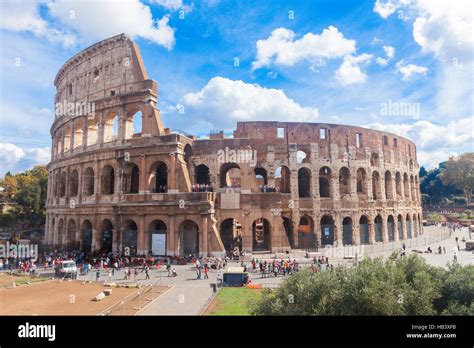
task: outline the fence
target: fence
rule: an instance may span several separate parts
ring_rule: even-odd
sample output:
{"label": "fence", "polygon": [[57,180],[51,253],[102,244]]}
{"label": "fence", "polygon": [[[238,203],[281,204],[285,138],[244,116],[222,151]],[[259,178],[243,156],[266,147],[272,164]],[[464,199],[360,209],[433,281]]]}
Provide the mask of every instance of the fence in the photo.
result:
{"label": "fence", "polygon": [[124,297],[117,302],[113,305],[107,308],[101,312],[96,315],[100,316],[121,315],[137,315],[140,310],[144,309],[145,306],[160,296],[165,290],[165,286],[160,285],[162,279],[160,276],[154,283],[145,285],[136,289],[134,292]]}

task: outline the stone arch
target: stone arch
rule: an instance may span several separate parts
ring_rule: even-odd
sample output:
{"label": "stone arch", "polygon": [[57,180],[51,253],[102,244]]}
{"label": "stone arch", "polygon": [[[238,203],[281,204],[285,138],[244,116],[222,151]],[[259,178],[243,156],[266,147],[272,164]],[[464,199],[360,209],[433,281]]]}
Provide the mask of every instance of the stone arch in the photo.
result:
{"label": "stone arch", "polygon": [[193,154],[193,150],[191,145],[190,144],[186,144],[184,147],[183,152],[183,157],[186,164],[190,164],[190,161]]}
{"label": "stone arch", "polygon": [[66,246],[67,249],[70,250],[74,249],[75,245],[76,237],[76,221],[73,219],[69,219],[67,227],[66,238],[65,242]]}
{"label": "stone arch", "polygon": [[292,220],[288,217],[283,216],[282,218],[283,220],[283,226],[289,244],[293,249],[294,245],[293,230],[293,225]]}
{"label": "stone arch", "polygon": [[114,112],[109,112],[107,113],[106,113],[104,118],[103,133],[103,142],[105,143],[114,141],[118,139],[119,118],[118,115]]}
{"label": "stone arch", "polygon": [[197,223],[192,220],[187,219],[183,221],[180,225],[179,230],[179,248],[178,248],[180,256],[187,256],[192,255],[195,257],[199,256],[199,227]]}
{"label": "stone arch", "polygon": [[148,227],[148,239],[149,251],[152,255],[157,256],[163,256],[167,255],[168,235],[167,225],[163,220],[159,219],[154,219],[156,220],[151,221]]}
{"label": "stone arch", "polygon": [[95,178],[94,171],[91,167],[87,167],[84,172],[83,177],[83,195],[88,196],[90,196],[94,194],[95,188]]}
{"label": "stone arch", "polygon": [[320,223],[321,229],[321,245],[332,245],[334,244],[335,224],[334,220],[331,215],[324,215],[321,219]]}
{"label": "stone arch", "polygon": [[413,214],[412,220],[413,228],[413,236],[416,237],[419,235],[418,232],[418,223],[416,214]]}
{"label": "stone arch", "polygon": [[396,186],[396,193],[398,197],[402,197],[402,178],[400,172],[397,171],[396,174],[395,178]]}
{"label": "stone arch", "polygon": [[140,136],[142,132],[143,115],[141,110],[139,110],[133,113],[130,113],[124,123],[125,131],[125,139],[131,139],[136,136]]}
{"label": "stone arch", "polygon": [[359,168],[357,171],[357,193],[366,194],[367,194],[367,173],[365,169],[363,168]]}
{"label": "stone arch", "polygon": [[385,173],[385,191],[386,199],[393,199],[393,181],[392,177],[391,172],[387,170]]}
{"label": "stone arch", "polygon": [[302,198],[306,198],[311,197],[311,171],[307,168],[300,168],[298,171],[298,189],[299,197]]}
{"label": "stone arch", "polygon": [[136,223],[133,219],[127,219],[123,226],[121,242],[122,242],[122,252],[126,255],[135,256],[137,255],[138,239],[138,227]]}
{"label": "stone arch", "polygon": [[99,137],[99,132],[98,128],[99,120],[98,114],[95,114],[93,118],[87,118],[87,146],[90,146],[98,143]]}
{"label": "stone arch", "polygon": [[93,233],[92,223],[88,220],[87,219],[82,222],[81,231],[82,240],[81,247],[81,251],[86,252],[88,253],[92,251],[92,247]]}
{"label": "stone arch", "polygon": [[291,176],[289,168],[285,166],[279,166],[275,171],[275,183],[276,187],[279,187],[280,192],[283,193],[291,193],[290,188],[291,188],[290,184]]}
{"label": "stone arch", "polygon": [[380,158],[378,153],[374,152],[372,152],[370,162],[371,166],[379,167],[380,165]]}
{"label": "stone arch", "polygon": [[112,222],[108,219],[104,219],[101,224],[100,236],[101,240],[100,247],[101,251],[108,252],[109,252],[113,251],[114,233],[114,228]]}
{"label": "stone arch", "polygon": [[260,187],[266,185],[268,185],[268,179],[267,172],[264,168],[260,167],[256,167],[254,170],[255,175],[257,183],[258,186]]}
{"label": "stone arch", "polygon": [[343,232],[343,245],[352,245],[353,243],[353,222],[351,217],[345,217],[342,222]]}
{"label": "stone arch", "polygon": [[382,197],[381,187],[380,176],[378,172],[376,171],[375,170],[372,174],[372,184],[373,198],[376,199],[381,199]]}
{"label": "stone arch", "polygon": [[210,173],[209,167],[203,164],[201,164],[196,167],[195,172],[196,179],[196,183],[204,185],[209,185],[211,184]]}
{"label": "stone arch", "polygon": [[374,222],[375,240],[375,242],[382,242],[383,240],[383,222],[382,218],[380,214],[379,214],[375,217]]}
{"label": "stone arch", "polygon": [[241,170],[238,164],[228,162],[221,165],[220,171],[220,187],[224,188],[225,187],[241,187]]}
{"label": "stone arch", "polygon": [[139,193],[140,173],[139,166],[131,161],[124,166],[122,186],[122,192],[126,194],[135,194]]}
{"label": "stone arch", "polygon": [[57,238],[55,242],[56,245],[61,245],[65,239],[64,230],[64,221],[61,217],[58,222],[57,231]]}
{"label": "stone arch", "polygon": [[59,194],[61,198],[65,197],[66,193],[66,179],[67,175],[65,171],[62,171],[60,175],[60,194]]}
{"label": "stone arch", "polygon": [[404,195],[406,200],[409,200],[410,198],[409,183],[409,179],[407,173],[404,173],[403,177],[404,191]]}
{"label": "stone arch", "polygon": [[340,195],[346,195],[350,194],[350,178],[351,180],[350,170],[346,167],[341,167],[339,171],[339,185]]}
{"label": "stone arch", "polygon": [[330,168],[326,166],[325,166],[320,169],[319,174],[319,185],[320,197],[325,198],[331,197],[332,190],[331,185],[331,176],[332,172]]}
{"label": "stone arch", "polygon": [[236,239],[239,235],[238,231],[240,224],[237,219],[231,218],[227,218],[221,223],[220,228],[220,236],[226,252],[231,252],[237,245]]}
{"label": "stone arch", "polygon": [[300,219],[298,227],[298,244],[299,248],[307,250],[316,248],[317,241],[314,232],[313,234],[314,228],[314,222],[311,217],[307,215],[302,215]]}
{"label": "stone arch", "polygon": [[84,124],[84,120],[80,118],[78,118],[74,120],[74,125],[73,132],[74,136],[73,145],[73,149],[83,146],[83,142]]}
{"label": "stone arch", "polygon": [[397,228],[399,240],[403,240],[403,217],[400,213],[397,218]]}
{"label": "stone arch", "polygon": [[296,160],[297,164],[306,163],[310,162],[308,160],[309,157],[305,151],[299,150],[298,150],[296,154]]}
{"label": "stone arch", "polygon": [[151,192],[158,193],[156,192],[162,193],[167,192],[168,188],[168,167],[166,163],[162,161],[155,161],[150,167],[149,175],[148,180],[149,189]]}
{"label": "stone arch", "polygon": [[395,239],[395,226],[394,217],[391,215],[389,215],[387,219],[387,226],[388,240],[390,241],[394,241]]}
{"label": "stone arch", "polygon": [[408,239],[411,239],[412,237],[411,220],[409,215],[407,213],[406,218],[406,234]]}
{"label": "stone arch", "polygon": [[363,215],[362,215],[359,220],[360,241],[361,244],[370,244],[369,227],[369,220],[367,216]]}
{"label": "stone arch", "polygon": [[271,226],[268,220],[264,218],[259,218],[253,221],[252,228],[252,234],[253,238],[252,251],[271,251]]}
{"label": "stone arch", "polygon": [[102,169],[101,173],[100,182],[101,188],[100,193],[106,195],[110,195],[115,193],[115,172],[114,168],[110,165],[105,165]]}
{"label": "stone arch", "polygon": [[75,197],[78,195],[79,177],[78,170],[75,169],[70,172],[69,181],[69,196],[71,197]]}
{"label": "stone arch", "polygon": [[410,180],[411,194],[410,199],[413,201],[415,201],[416,193],[416,191],[414,177],[412,174],[410,177]]}

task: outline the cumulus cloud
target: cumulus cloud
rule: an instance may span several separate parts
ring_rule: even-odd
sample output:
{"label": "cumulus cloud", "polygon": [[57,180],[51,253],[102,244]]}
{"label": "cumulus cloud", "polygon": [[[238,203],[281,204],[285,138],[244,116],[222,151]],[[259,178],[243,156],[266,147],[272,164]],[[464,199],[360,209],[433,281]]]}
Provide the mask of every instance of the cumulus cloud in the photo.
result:
{"label": "cumulus cloud", "polygon": [[473,9],[474,3],[470,0],[447,1],[443,0],[393,0],[385,1],[377,0],[374,5],[374,11],[380,14],[382,18],[387,18],[399,8],[414,18],[412,34],[414,40],[421,48],[423,52],[433,54],[437,59],[440,72],[436,78],[437,96],[438,109],[443,117],[453,117],[453,109],[462,117],[472,114],[473,110],[472,104],[465,103],[466,100],[472,100],[474,93],[474,86],[472,82],[474,78],[472,67],[474,62]]}
{"label": "cumulus cloud", "polygon": [[396,67],[398,71],[399,72],[403,75],[401,80],[405,81],[409,80],[412,75],[415,74],[422,74],[426,75],[428,68],[420,66],[413,64],[405,64],[404,60],[403,59],[398,62],[397,61]]}
{"label": "cumulus cloud", "polygon": [[389,61],[394,57],[395,53],[395,48],[391,46],[383,46],[386,56],[386,58],[378,57],[376,59],[376,63],[381,66],[385,66],[388,65]]}
{"label": "cumulus cloud", "polygon": [[48,147],[26,148],[22,148],[11,143],[0,142],[0,162],[3,164],[0,168],[0,176],[4,175],[8,171],[14,173],[29,169],[35,165],[48,163],[50,159],[50,153],[51,149]]}
{"label": "cumulus cloud", "polygon": [[366,82],[367,76],[360,68],[359,64],[366,63],[370,62],[372,55],[364,53],[358,56],[345,56],[343,62],[335,74],[335,78],[343,85],[347,85]]}
{"label": "cumulus cloud", "polygon": [[157,4],[169,10],[171,10],[175,11],[183,7],[183,1],[181,0],[152,0],[152,2]]}
{"label": "cumulus cloud", "polygon": [[233,80],[222,77],[214,77],[199,91],[187,94],[181,98],[180,103],[184,108],[186,116],[200,118],[201,122],[205,122],[212,125],[212,127],[222,129],[232,129],[237,121],[251,121],[255,120],[268,121],[315,121],[318,117],[318,108],[302,106],[284,94],[282,90],[265,88],[255,84],[246,83],[240,80]]}
{"label": "cumulus cloud", "polygon": [[440,162],[448,159],[450,156],[460,154],[464,152],[472,151],[472,145],[474,141],[474,117],[469,117],[459,120],[450,122],[446,125],[438,125],[425,120],[421,120],[411,124],[385,124],[375,123],[364,126],[366,127],[384,131],[391,132],[410,139],[416,142],[419,162],[427,167],[434,167]]}
{"label": "cumulus cloud", "polygon": [[[13,0],[6,0],[1,3],[2,9],[0,17],[0,28],[12,31],[28,31],[39,37],[44,37],[53,42],[59,42],[66,46],[75,45],[79,40],[90,41],[100,40],[123,32],[135,37],[140,37],[165,47],[170,50],[175,44],[174,29],[169,26],[169,15],[165,15],[160,19],[154,19],[150,7],[137,0],[122,0],[118,2],[110,0],[94,1],[68,0],[35,0],[24,2]],[[47,21],[40,11],[40,4],[48,9],[49,20]],[[176,1],[162,1],[166,6],[171,7],[176,5]],[[60,29],[56,28],[60,25]]]}
{"label": "cumulus cloud", "polygon": [[291,30],[284,28],[275,29],[267,39],[256,41],[257,53],[256,58],[252,65],[254,70],[264,67],[268,67],[273,64],[291,66],[301,61],[306,60],[311,61],[319,59],[329,59],[341,57],[356,52],[356,41],[345,38],[343,34],[334,26],[330,26],[323,30],[321,34],[314,34],[310,32],[299,39],[296,39],[296,34]]}

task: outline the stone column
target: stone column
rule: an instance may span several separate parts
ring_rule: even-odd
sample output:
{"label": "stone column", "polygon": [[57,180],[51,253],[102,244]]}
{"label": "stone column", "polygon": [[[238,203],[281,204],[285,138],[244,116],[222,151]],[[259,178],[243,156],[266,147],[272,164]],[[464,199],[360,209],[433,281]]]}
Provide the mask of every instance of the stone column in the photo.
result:
{"label": "stone column", "polygon": [[339,201],[340,197],[340,191],[339,186],[338,173],[336,173],[332,172],[330,178],[330,198],[331,196],[334,201]]}
{"label": "stone column", "polygon": [[382,216],[382,241],[385,243],[389,241],[388,232],[388,225],[387,216],[383,215]]}
{"label": "stone column", "polygon": [[334,230],[335,242],[336,243],[332,244],[338,247],[342,247],[343,245],[343,229],[342,220],[340,216],[339,215],[335,215],[334,220],[335,218],[334,224],[335,232]]}
{"label": "stone column", "polygon": [[87,148],[88,134],[88,126],[89,118],[86,114],[86,116],[84,116],[83,125],[83,133],[82,142],[82,146],[84,150]]}
{"label": "stone column", "polygon": [[359,245],[360,243],[360,226],[358,222],[358,220],[354,220],[353,218],[353,227],[352,240],[352,244],[355,245]]}
{"label": "stone column", "polygon": [[178,232],[175,226],[175,216],[173,215],[169,215],[170,219],[169,220],[169,226],[167,226],[168,230],[167,231],[167,255],[172,256],[174,256],[178,254],[177,240],[177,236]]}
{"label": "stone column", "polygon": [[208,215],[202,215],[202,233],[200,234],[201,238],[200,243],[200,249],[199,254],[201,257],[201,255],[205,257],[208,256]]}
{"label": "stone column", "polygon": [[100,147],[102,147],[104,142],[104,112],[101,111],[99,114],[98,127],[98,143]]}
{"label": "stone column", "polygon": [[147,166],[146,155],[142,154],[140,157],[139,174],[140,172],[139,181],[139,193],[148,193],[150,192],[149,188],[147,184],[147,179],[148,175],[147,170]]}
{"label": "stone column", "polygon": [[403,240],[406,240],[407,238],[407,234],[406,223],[405,216],[402,215],[402,234]]}

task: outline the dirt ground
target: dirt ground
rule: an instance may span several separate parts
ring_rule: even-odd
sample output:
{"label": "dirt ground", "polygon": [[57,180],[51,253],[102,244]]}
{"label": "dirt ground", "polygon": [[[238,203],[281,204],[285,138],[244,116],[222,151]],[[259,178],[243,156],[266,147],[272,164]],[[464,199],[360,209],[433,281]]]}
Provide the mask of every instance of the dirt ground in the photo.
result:
{"label": "dirt ground", "polygon": [[137,312],[136,307],[142,307],[150,302],[146,298],[157,298],[166,287],[157,287],[146,293],[144,288],[141,288],[142,293],[138,301],[138,297],[132,294],[137,293],[137,289],[125,288],[112,288],[112,294],[101,301],[91,301],[96,295],[106,289],[103,285],[92,283],[86,283],[75,281],[67,281],[51,280],[49,281],[19,286],[15,288],[4,288],[0,289],[0,315],[96,315],[104,310],[117,303],[120,303],[125,296],[130,295],[125,303],[118,306],[111,314],[114,315],[131,315]]}

